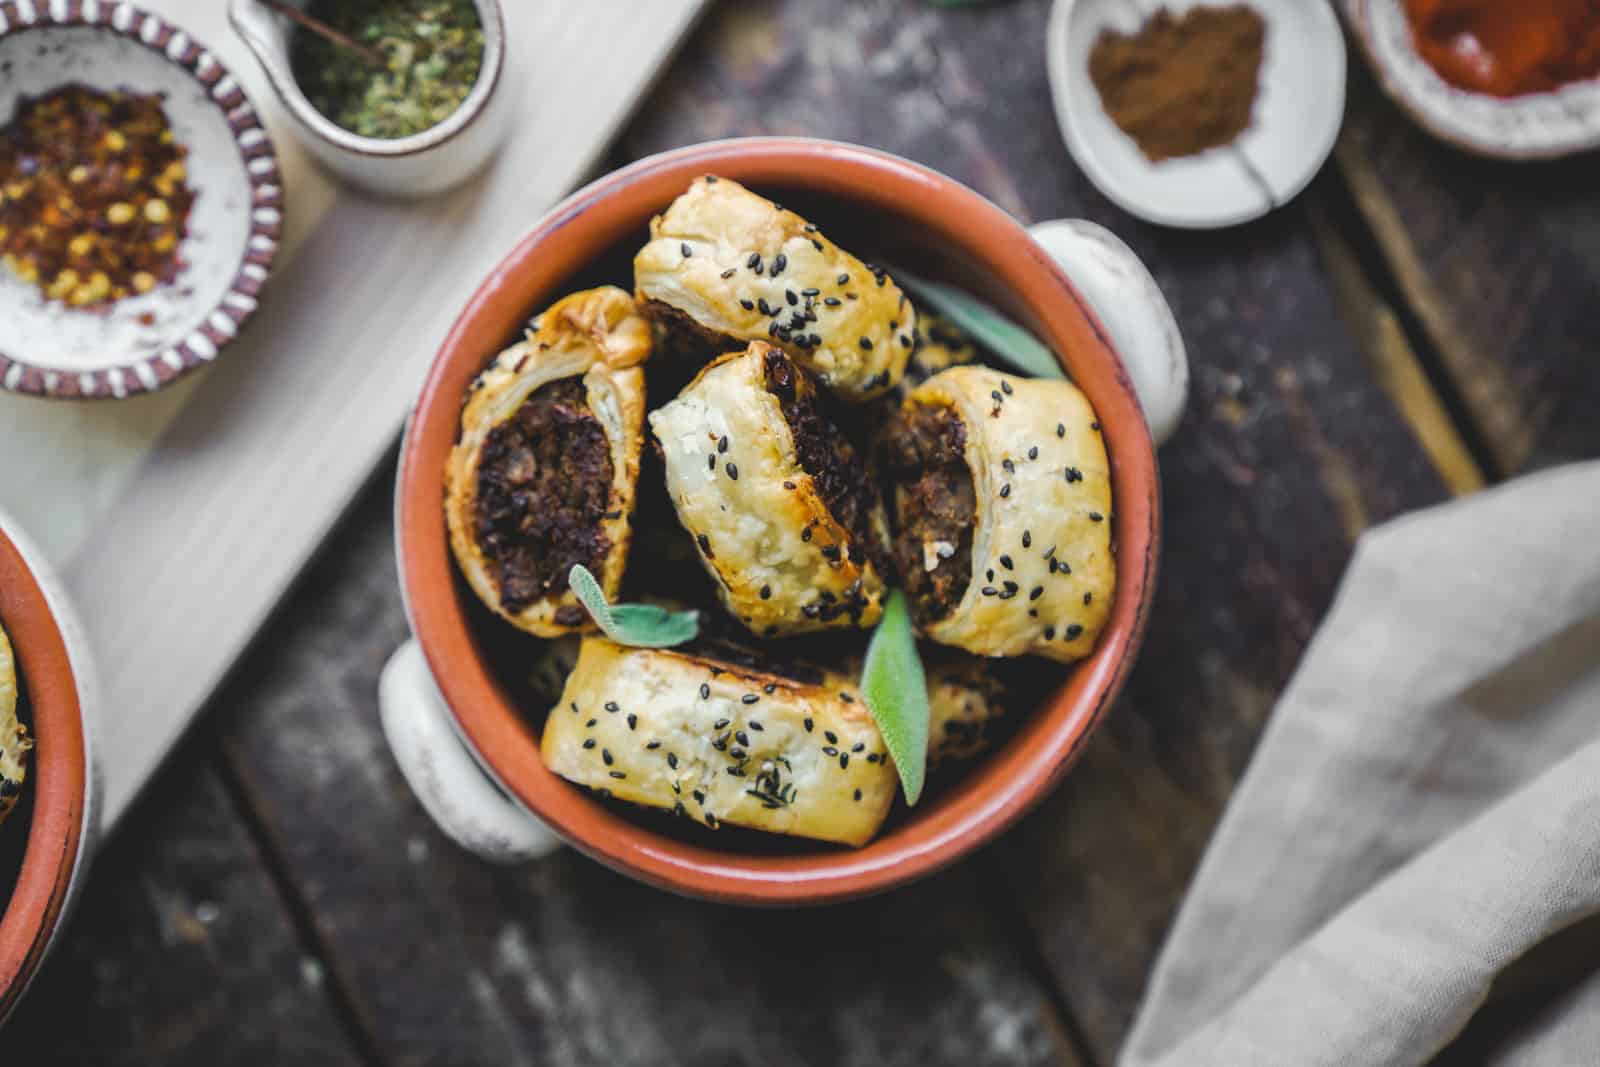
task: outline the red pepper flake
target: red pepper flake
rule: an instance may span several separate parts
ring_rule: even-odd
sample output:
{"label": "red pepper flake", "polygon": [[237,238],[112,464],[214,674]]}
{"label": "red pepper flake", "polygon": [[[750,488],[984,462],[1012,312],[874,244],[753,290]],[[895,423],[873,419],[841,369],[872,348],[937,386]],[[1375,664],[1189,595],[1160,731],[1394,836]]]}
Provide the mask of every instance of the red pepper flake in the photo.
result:
{"label": "red pepper flake", "polygon": [[180,266],[178,250],[195,196],[186,184],[185,147],[176,141],[158,94],[106,93],[74,83],[37,98],[23,98],[12,121],[0,134],[0,261],[23,281],[36,285],[48,299],[60,300],[72,307],[100,307],[171,281]]}

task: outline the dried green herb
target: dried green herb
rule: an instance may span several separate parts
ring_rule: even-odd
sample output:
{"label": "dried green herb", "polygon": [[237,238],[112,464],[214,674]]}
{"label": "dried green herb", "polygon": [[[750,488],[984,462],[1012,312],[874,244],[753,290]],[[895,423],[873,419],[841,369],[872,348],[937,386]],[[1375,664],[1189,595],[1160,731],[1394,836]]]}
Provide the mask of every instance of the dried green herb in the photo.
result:
{"label": "dried green herb", "polygon": [[891,274],[897,283],[919,301],[943,315],[972,336],[974,340],[996,358],[1017,370],[1034,377],[1062,379],[1066,376],[1052,351],[1024,329],[987,304],[954,287],[924,279],[901,269],[891,267]]}
{"label": "dried green herb", "polygon": [[694,639],[698,633],[698,613],[694,611],[673,612],[656,605],[642,604],[608,604],[603,591],[591,572],[581,564],[574,564],[569,575],[569,586],[606,636],[617,643],[633,647],[650,648],[673,647]]}
{"label": "dried green herb", "polygon": [[344,49],[303,28],[296,29],[291,40],[291,67],[297,83],[317,110],[342,128],[367,138],[394,139],[415,135],[442,122],[461,105],[478,79],[484,52],[483,28],[473,0],[316,0],[307,11],[360,43],[376,48],[387,60],[385,68],[362,62]]}
{"label": "dried green herb", "polygon": [[925,783],[930,713],[925,672],[917,649],[906,594],[897,588],[891,592],[881,620],[870,641],[865,660],[861,684],[862,693],[897,768],[908,805],[916,805]]}

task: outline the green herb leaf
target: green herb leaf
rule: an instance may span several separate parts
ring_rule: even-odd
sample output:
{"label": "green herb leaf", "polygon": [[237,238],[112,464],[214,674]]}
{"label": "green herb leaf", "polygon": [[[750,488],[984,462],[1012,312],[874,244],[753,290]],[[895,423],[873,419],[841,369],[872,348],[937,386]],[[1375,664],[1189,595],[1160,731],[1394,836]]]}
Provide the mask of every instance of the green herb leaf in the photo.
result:
{"label": "green herb leaf", "polygon": [[642,604],[608,605],[603,591],[592,573],[581,564],[575,564],[569,574],[569,583],[574,593],[606,636],[617,643],[634,647],[651,648],[673,647],[694,639],[698,633],[698,613],[694,611],[673,612],[656,605]]}
{"label": "green herb leaf", "polygon": [[866,655],[861,684],[862,693],[897,768],[908,804],[914,806],[920,797],[925,779],[930,713],[925,672],[916,647],[907,598],[901,589],[892,589],[881,620],[872,637]]}
{"label": "green herb leaf", "polygon": [[954,287],[924,279],[898,268],[890,267],[891,278],[921,302],[950,319],[999,360],[1017,370],[1034,377],[1062,379],[1066,376],[1060,364],[1050,349],[1021,327],[987,304]]}

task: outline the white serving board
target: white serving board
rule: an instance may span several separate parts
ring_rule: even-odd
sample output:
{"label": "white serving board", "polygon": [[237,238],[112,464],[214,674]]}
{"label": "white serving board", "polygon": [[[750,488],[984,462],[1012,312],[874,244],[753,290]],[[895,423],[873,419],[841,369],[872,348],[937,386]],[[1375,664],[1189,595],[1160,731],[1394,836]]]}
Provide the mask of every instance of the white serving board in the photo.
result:
{"label": "white serving board", "polygon": [[71,403],[0,394],[0,506],[18,518],[59,568],[88,632],[104,696],[102,744],[107,824],[115,822],[212,692],[392,443],[436,347],[477,283],[533,222],[587,174],[694,21],[707,0],[510,0],[507,9],[509,90],[521,98],[513,132],[488,173],[443,198],[408,204],[373,199],[335,183],[301,151],[263,73],[227,25],[224,2],[148,0],[145,5],[178,23],[223,57],[265,118],[277,148],[286,191],[286,234],[259,312],[213,367],[154,395],[117,402]]}

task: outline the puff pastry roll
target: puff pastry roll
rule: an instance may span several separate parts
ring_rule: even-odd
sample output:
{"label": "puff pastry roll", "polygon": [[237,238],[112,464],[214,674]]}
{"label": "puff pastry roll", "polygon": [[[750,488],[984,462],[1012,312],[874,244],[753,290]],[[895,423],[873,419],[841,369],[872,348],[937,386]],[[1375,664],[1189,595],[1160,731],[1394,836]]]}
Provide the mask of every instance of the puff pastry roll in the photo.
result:
{"label": "puff pastry roll", "polygon": [[502,352],[476,380],[463,409],[459,441],[450,456],[446,474],[446,514],[454,555],[469,584],[487,606],[526,632],[549,637],[590,629],[592,624],[567,583],[572,564],[582,563],[594,573],[610,599],[616,596],[626,563],[639,467],[645,404],[645,377],[640,365],[652,352],[653,330],[628,293],[613,286],[571,294],[534,319],[523,340]]}
{"label": "puff pastry roll", "polygon": [[892,484],[896,562],[923,634],[937,641],[988,657],[1034,654],[1069,663],[1091,651],[1108,615],[1115,579],[1111,539],[1112,502],[1108,462],[1095,414],[1079,390],[1066,381],[1018,378],[981,365],[943,370],[912,392],[884,436],[883,450]]}
{"label": "puff pastry roll", "polygon": [[701,335],[715,352],[728,349],[725,339],[772,341],[848,401],[857,402],[882,394],[899,380],[915,342],[915,310],[887,274],[860,261],[823,236],[803,218],[729,180],[708,176],[698,179],[651,224],[651,239],[634,259],[636,294],[649,313],[673,328]]}
{"label": "puff pastry roll", "polygon": [[863,459],[825,412],[816,382],[782,351],[758,340],[741,353],[727,354],[708,365],[676,398],[650,415],[650,426],[662,449],[668,491],[680,521],[689,531],[727,609],[755,634],[769,636],[875,623],[880,617],[889,567],[887,529],[882,502]]}
{"label": "puff pastry roll", "polygon": [[559,704],[550,712],[541,741],[545,766],[565,779],[632,803],[671,810],[714,828],[724,823],[777,833],[853,845],[865,844],[878,831],[893,802],[899,781],[868,711],[853,687],[826,675],[803,680],[680,651],[625,648],[602,638],[586,638]]}
{"label": "puff pastry roll", "polygon": [[19,693],[14,655],[5,630],[0,626],[0,822],[4,821],[16,804],[26,778],[27,754],[33,745],[26,728],[18,718]]}
{"label": "puff pastry roll", "polygon": [[974,757],[988,749],[992,724],[1006,714],[1005,686],[993,675],[986,661],[963,656],[940,662],[930,662],[926,672],[930,711],[928,758],[930,766],[938,766]]}

